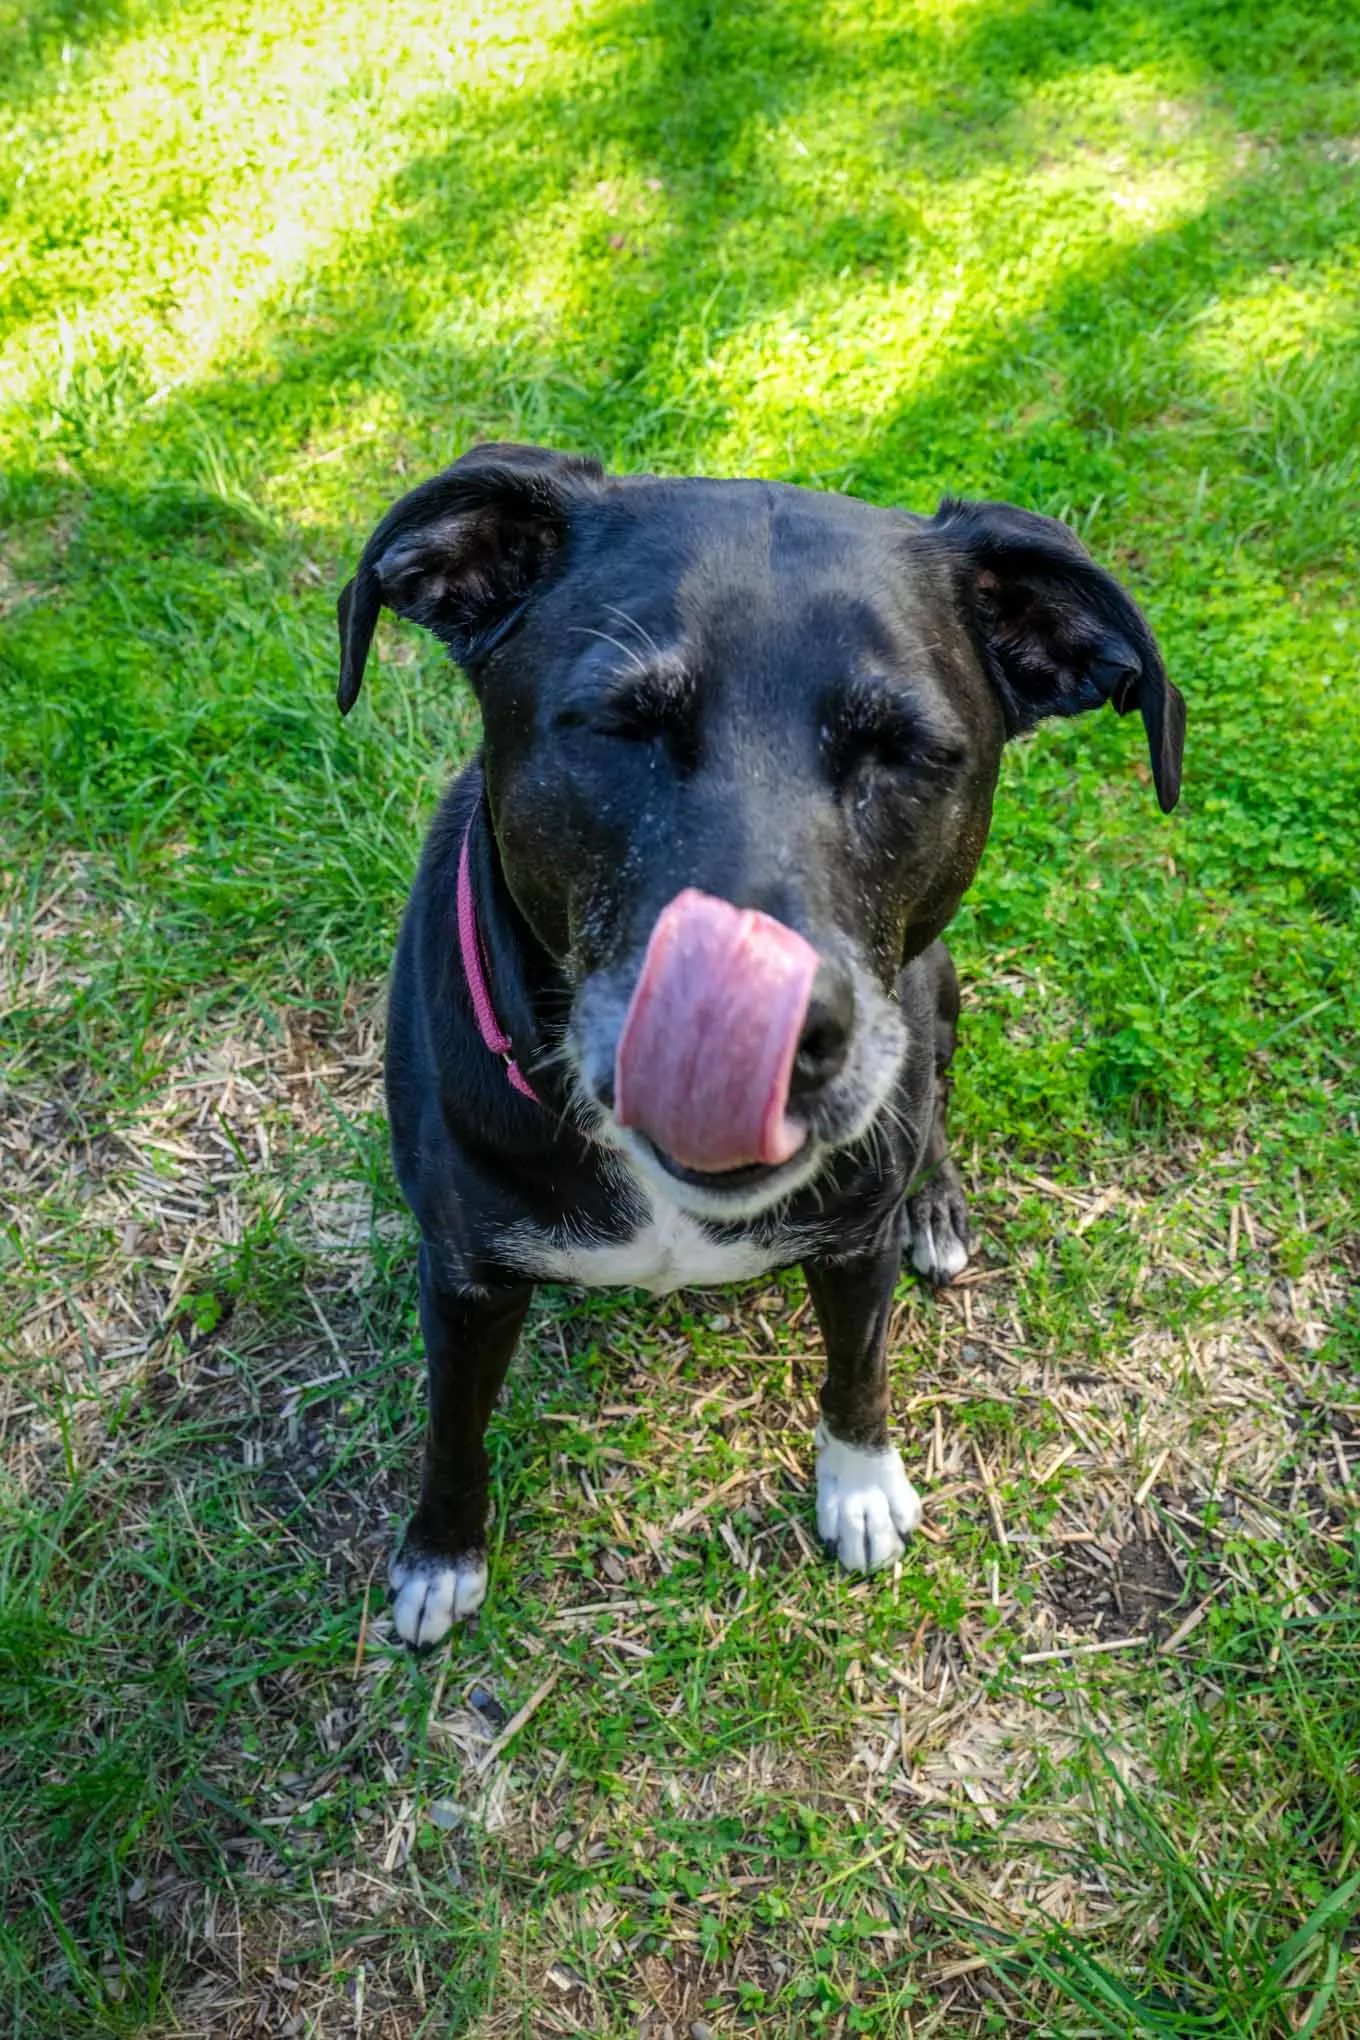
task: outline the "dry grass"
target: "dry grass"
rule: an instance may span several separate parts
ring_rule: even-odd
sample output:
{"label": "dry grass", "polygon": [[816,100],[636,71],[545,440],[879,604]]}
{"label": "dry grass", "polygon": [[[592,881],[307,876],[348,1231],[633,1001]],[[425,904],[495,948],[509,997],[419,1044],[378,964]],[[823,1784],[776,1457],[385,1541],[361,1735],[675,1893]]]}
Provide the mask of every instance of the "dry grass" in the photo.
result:
{"label": "dry grass", "polygon": [[[510,1410],[497,1419],[503,1533],[488,1616],[427,1670],[394,1655],[383,1598],[384,1553],[413,1478],[417,1442],[407,1225],[371,1188],[378,1105],[377,993],[355,998],[349,1021],[166,1028],[134,1112],[19,1084],[4,1100],[5,1220],[50,1279],[14,1323],[2,1415],[11,1506],[27,1521],[89,1515],[46,1578],[81,1627],[137,1658],[147,1630],[226,1685],[186,1717],[199,1739],[193,1812],[150,1818],[118,1881],[116,1958],[84,1942],[82,1882],[64,1921],[106,2017],[150,1971],[167,1978],[146,2030],[195,2035],[422,2033],[448,1991],[448,1942],[495,1948],[501,1986],[469,2032],[675,2034],[748,2004],[756,2025],[799,1975],[862,2008],[894,2032],[984,2033],[1020,2014],[995,1950],[1022,1946],[1040,1921],[1135,1965],[1160,1930],[1144,1864],[1119,1860],[1120,1793],[1155,1800],[1166,1720],[1215,1689],[1203,1648],[1223,1610],[1259,1605],[1264,1567],[1280,1627],[1327,1618],[1353,1536],[1360,1406],[1329,1349],[1360,1245],[1287,1277],[1273,1252],[1282,1214],[1247,1153],[1159,1149],[1117,1179],[1076,1190],[1034,1171],[971,1174],[985,1231],[975,1267],[938,1299],[905,1286],[894,1325],[898,1423],[928,1501],[924,1532],[893,1582],[844,1582],[816,1551],[808,1482],[817,1349],[798,1284],[773,1282],[737,1298],[537,1305]],[[1096,1255],[1116,1336],[1055,1322],[1044,1240],[1006,1254],[1037,1202],[1053,1235]],[[213,1600],[184,1589],[185,1553],[208,1580],[230,1563],[259,1568],[270,1614],[235,1633]],[[82,905],[75,868],[48,894],[20,969],[41,996]],[[1185,1844],[1207,1869],[1253,1811],[1231,1780],[1191,1815]],[[652,1873],[687,1831],[706,1837],[693,1872],[660,1892]],[[131,1603],[111,1548],[169,1555]],[[54,1920],[43,1983],[59,2000],[78,1979]],[[65,1762],[100,1738],[84,1707],[65,1724]],[[225,1505],[237,1556],[213,1551]]]}

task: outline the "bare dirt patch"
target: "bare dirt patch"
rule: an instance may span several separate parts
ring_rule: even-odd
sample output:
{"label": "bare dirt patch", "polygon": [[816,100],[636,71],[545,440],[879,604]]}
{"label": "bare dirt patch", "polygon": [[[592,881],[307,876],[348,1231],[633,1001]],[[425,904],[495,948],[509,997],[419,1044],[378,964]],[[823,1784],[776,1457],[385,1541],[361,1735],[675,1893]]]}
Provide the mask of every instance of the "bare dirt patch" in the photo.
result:
{"label": "bare dirt patch", "polygon": [[1067,1627],[1105,1638],[1145,1636],[1154,1643],[1174,1627],[1174,1612],[1185,1600],[1185,1573],[1163,1541],[1155,1535],[1136,1531],[1111,1556],[1096,1540],[1068,1548],[1044,1588],[1052,1608]]}

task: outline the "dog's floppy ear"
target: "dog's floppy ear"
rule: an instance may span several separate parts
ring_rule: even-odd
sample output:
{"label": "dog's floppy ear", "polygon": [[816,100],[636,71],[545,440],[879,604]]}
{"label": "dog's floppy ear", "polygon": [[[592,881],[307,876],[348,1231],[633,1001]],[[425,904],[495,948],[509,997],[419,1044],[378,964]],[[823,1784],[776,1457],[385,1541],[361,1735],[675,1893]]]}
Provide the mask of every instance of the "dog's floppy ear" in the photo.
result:
{"label": "dog's floppy ear", "polygon": [[342,714],[348,713],[357,696],[381,606],[428,627],[463,665],[473,661],[502,635],[564,541],[572,500],[604,478],[596,461],[508,443],[475,447],[445,471],[411,491],[391,508],[367,542],[357,570],[337,601],[341,656],[337,701]]}
{"label": "dog's floppy ear", "polygon": [[1092,559],[1075,535],[1059,521],[1004,504],[945,499],[928,527],[944,542],[955,562],[959,590],[1005,707],[1009,735],[1023,731],[1046,715],[1071,715],[1110,702],[1121,715],[1138,708],[1146,730],[1157,797],[1164,813],[1173,809],[1179,796],[1186,717],[1183,697],[1169,680],[1151,628],[1132,598]]}

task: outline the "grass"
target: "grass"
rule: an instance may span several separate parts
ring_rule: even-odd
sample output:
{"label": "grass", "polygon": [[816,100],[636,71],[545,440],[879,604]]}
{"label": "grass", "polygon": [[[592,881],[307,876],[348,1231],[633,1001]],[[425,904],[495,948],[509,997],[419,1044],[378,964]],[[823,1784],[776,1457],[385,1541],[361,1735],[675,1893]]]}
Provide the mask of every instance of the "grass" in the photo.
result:
{"label": "grass", "polygon": [[[1360,671],[1360,87],[1360,25],[1349,5],[1221,0],[776,0],[744,10],[665,0],[492,0],[451,13],[424,0],[0,0],[0,833],[3,837],[0,1621],[0,2031],[12,2035],[665,2034],[1165,2036],[1244,2040],[1360,2031],[1360,1451]],[[476,731],[468,693],[410,633],[388,628],[363,706],[342,728],[333,713],[333,593],[392,495],[482,434],[589,449],[614,466],[769,475],[928,509],[948,489],[1063,513],[1141,593],[1191,710],[1184,803],[1159,820],[1134,732],[1110,717],[1045,731],[1009,758],[987,859],[953,935],[967,990],[955,1123],[982,1241],[972,1273],[937,1301],[904,1280],[894,1336],[898,1419],[928,1498],[926,1531],[892,1580],[849,1582],[813,1549],[808,1438],[818,1365],[799,1280],[661,1302],[541,1291],[495,1432],[498,1547],[480,1625],[423,1667],[390,1647],[381,1564],[413,1486],[420,1406],[412,1240],[387,1168],[379,1098],[381,984],[424,818]]]}

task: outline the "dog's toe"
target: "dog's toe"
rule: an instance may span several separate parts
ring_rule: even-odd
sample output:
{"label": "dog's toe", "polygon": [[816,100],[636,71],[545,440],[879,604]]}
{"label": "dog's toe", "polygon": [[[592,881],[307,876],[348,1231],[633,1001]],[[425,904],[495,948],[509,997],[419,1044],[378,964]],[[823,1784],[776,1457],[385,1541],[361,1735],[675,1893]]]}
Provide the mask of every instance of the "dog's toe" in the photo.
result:
{"label": "dog's toe", "polygon": [[905,1474],[900,1456],[894,1447],[866,1452],[837,1439],[820,1424],[817,1429],[817,1522],[819,1534],[847,1570],[873,1572],[901,1557],[905,1540],[921,1520],[921,1501]]}
{"label": "dog's toe", "polygon": [[905,1201],[905,1238],[914,1268],[934,1285],[943,1286],[955,1278],[968,1263],[970,1230],[966,1202],[960,1178],[952,1163],[946,1161],[924,1187]]}
{"label": "dog's toe", "polygon": [[483,1552],[469,1552],[450,1559],[403,1546],[390,1563],[388,1578],[392,1594],[394,1627],[398,1636],[414,1650],[423,1652],[433,1648],[445,1637],[455,1621],[471,1616],[483,1603],[487,1586],[487,1564]]}

